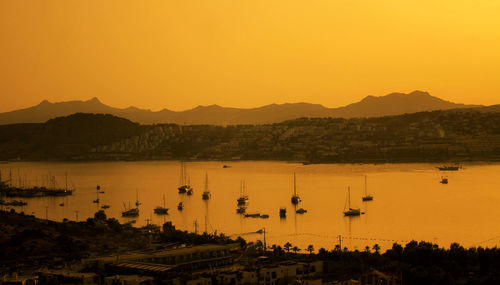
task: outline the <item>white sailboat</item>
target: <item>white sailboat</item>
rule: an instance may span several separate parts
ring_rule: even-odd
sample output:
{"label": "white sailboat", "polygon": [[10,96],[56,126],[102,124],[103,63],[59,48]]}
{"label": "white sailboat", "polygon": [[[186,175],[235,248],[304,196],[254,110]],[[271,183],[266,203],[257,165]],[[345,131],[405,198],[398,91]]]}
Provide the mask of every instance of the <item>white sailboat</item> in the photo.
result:
{"label": "white sailboat", "polygon": [[209,200],[211,198],[211,194],[208,188],[208,175],[206,172],[205,187],[204,192],[202,194],[202,199],[205,200]]}
{"label": "white sailboat", "polygon": [[347,208],[348,209],[344,208],[344,216],[358,216],[362,213],[361,212],[359,208],[351,208],[350,199],[350,187],[348,187],[347,207]]}
{"label": "white sailboat", "polygon": [[364,196],[362,197],[362,201],[372,201],[373,199],[373,194],[368,194],[367,191],[367,177],[365,174],[365,181]]}
{"label": "white sailboat", "polygon": [[296,189],[296,175],[294,171],[294,193],[291,198],[291,203],[295,205],[299,203],[300,201],[301,203],[301,200],[299,196],[298,194],[297,196]]}

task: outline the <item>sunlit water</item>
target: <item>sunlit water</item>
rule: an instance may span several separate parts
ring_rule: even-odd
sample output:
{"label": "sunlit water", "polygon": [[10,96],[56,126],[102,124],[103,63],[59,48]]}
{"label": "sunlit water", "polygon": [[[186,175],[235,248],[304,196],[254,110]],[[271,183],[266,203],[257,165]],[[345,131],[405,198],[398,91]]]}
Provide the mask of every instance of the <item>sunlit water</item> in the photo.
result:
{"label": "sunlit water", "polygon": [[[70,197],[24,199],[29,205],[14,209],[40,217],[60,221],[64,218],[84,220],[92,216],[101,205],[106,204],[112,206],[105,211],[108,216],[117,218],[123,222],[136,220],[136,225],[144,225],[149,220],[158,225],[170,220],[179,229],[195,231],[195,220],[199,232],[205,231],[222,233],[235,237],[239,234],[249,240],[263,239],[263,235],[253,233],[265,227],[267,245],[290,242],[303,249],[312,243],[317,250],[321,247],[332,249],[342,238],[342,247],[361,250],[376,243],[387,249],[394,242],[404,243],[410,240],[424,240],[448,247],[451,242],[457,242],[465,246],[496,246],[500,239],[499,221],[500,217],[500,165],[492,164],[465,165],[463,170],[455,172],[439,172],[433,164],[386,164],[380,165],[340,164],[305,165],[280,162],[230,162],[231,168],[222,168],[222,162],[197,162],[187,163],[187,171],[194,190],[194,196],[177,194],[180,172],[180,163],[173,161],[142,162],[53,163],[15,163],[1,164],[2,179],[6,180],[11,170],[14,183],[34,183],[42,180],[41,176],[49,174],[56,175],[59,186],[65,186],[65,172],[77,191]],[[236,200],[240,194],[240,182],[243,178],[246,182],[246,193],[249,197],[248,213],[257,212],[270,215],[269,219],[245,218],[236,213]],[[293,192],[293,171],[297,174],[297,190],[303,201],[299,206],[308,210],[306,214],[295,214],[290,199]],[[358,217],[343,217],[347,194],[347,186],[351,187],[352,207],[360,207],[365,214]],[[135,205],[137,192],[140,202],[140,216],[132,219],[120,217],[125,205]],[[164,194],[170,215],[160,216],[153,214],[154,207],[163,205]],[[212,199],[206,202],[201,199],[205,181],[207,172]],[[365,175],[367,175],[368,192],[374,194],[374,201],[362,202]],[[100,206],[92,202],[96,197],[96,187],[98,183],[106,193],[100,195]],[[287,207],[287,219],[279,219],[279,207]],[[449,184],[445,185],[438,183],[443,175],[448,176]],[[186,207],[180,213],[176,207],[181,200]]]}

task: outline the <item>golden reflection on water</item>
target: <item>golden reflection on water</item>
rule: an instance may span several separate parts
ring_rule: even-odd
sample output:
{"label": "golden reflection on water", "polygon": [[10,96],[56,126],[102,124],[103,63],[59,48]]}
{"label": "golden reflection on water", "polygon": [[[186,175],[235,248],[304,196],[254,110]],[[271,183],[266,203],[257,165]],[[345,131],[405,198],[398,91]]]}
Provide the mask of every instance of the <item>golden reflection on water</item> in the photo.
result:
{"label": "golden reflection on water", "polygon": [[[249,240],[263,239],[262,235],[254,233],[265,227],[267,244],[283,245],[287,241],[304,249],[311,243],[317,249],[324,247],[331,250],[342,236],[342,247],[361,250],[376,243],[387,249],[394,242],[404,243],[413,239],[434,242],[447,247],[452,242],[458,242],[465,246],[495,246],[500,239],[487,240],[499,235],[497,218],[500,213],[500,184],[497,178],[500,166],[487,164],[465,165],[464,170],[453,172],[439,172],[434,164],[385,164],[381,165],[339,164],[306,165],[280,162],[187,162],[187,171],[195,193],[191,196],[177,194],[180,163],[173,161],[153,161],[147,162],[53,163],[8,163],[0,166],[4,181],[11,168],[14,181],[18,181],[17,173],[30,184],[49,172],[57,176],[59,185],[63,186],[66,171],[77,190],[72,197],[26,199],[29,205],[17,210],[60,221],[64,218],[84,220],[89,217],[104,204],[112,206],[106,210],[107,217],[115,217],[124,222],[136,219],[136,225],[145,225],[148,219],[159,225],[171,220],[178,229],[194,231],[196,221],[198,232],[217,232],[235,237],[239,234]],[[246,193],[249,197],[247,213],[269,214],[269,219],[245,218],[236,213],[236,200],[240,193],[240,182],[243,178],[246,182]],[[293,171],[297,173],[297,191],[303,201],[297,207],[309,210],[304,214],[296,214],[290,200],[293,190]],[[358,217],[344,217],[343,212],[346,200],[347,186],[351,187],[351,207],[359,207],[365,214]],[[134,206],[137,194],[140,201],[140,216],[132,219],[120,217],[124,207]],[[208,173],[210,190],[213,197],[208,201],[203,201],[201,195],[204,189],[205,173]],[[153,214],[153,208],[163,205],[163,194],[166,198],[169,215],[161,216]],[[374,201],[362,202],[365,173],[368,181],[368,192],[374,194]],[[100,205],[91,202],[96,198],[96,187],[99,183],[105,194],[99,194]],[[287,207],[287,219],[279,219],[279,207]],[[445,185],[438,183],[444,174],[449,178],[449,184]],[[176,209],[179,202],[184,202],[184,209],[181,213]],[[232,168],[222,168],[222,164],[230,164]]]}

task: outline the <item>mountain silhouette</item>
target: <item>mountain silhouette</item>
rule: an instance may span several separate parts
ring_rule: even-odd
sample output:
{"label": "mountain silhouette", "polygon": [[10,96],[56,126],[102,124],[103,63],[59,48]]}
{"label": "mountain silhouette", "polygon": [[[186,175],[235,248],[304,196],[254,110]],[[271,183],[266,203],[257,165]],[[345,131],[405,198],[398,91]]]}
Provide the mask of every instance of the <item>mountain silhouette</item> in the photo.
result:
{"label": "mountain silhouette", "polygon": [[400,93],[393,93],[380,97],[368,96],[358,102],[343,107],[333,108],[328,108],[318,104],[298,103],[273,104],[260,107],[247,109],[222,107],[217,105],[201,106],[186,111],[173,111],[166,109],[159,111],[153,111],[134,107],[122,108],[115,108],[104,104],[95,97],[87,101],[72,101],[52,103],[46,100],[35,106],[10,112],[0,113],[0,124],[29,123],[40,123],[56,117],[67,116],[76,113],[86,113],[109,114],[121,117],[143,124],[167,123],[186,124],[213,124],[218,125],[241,124],[256,124],[275,123],[302,117],[341,117],[345,118],[362,117],[376,117],[425,111],[442,110],[462,108],[474,108],[479,106],[459,104],[440,99],[422,91],[414,91],[408,94]]}

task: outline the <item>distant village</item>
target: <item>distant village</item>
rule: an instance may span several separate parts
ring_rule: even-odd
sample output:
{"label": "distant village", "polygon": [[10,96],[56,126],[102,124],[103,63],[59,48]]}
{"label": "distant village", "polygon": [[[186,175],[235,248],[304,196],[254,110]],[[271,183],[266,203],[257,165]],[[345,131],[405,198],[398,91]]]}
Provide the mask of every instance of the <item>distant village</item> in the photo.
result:
{"label": "distant village", "polygon": [[391,117],[348,119],[320,118],[303,118],[276,124],[265,125],[205,126],[153,125],[139,135],[91,148],[88,153],[72,157],[72,159],[121,160],[162,159],[222,160],[282,160],[309,163],[362,162],[382,163],[387,162],[405,162],[472,161],[476,160],[495,161],[500,160],[500,113],[482,113],[469,111],[433,111]]}

